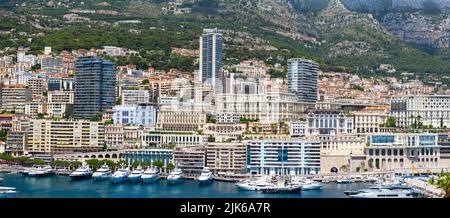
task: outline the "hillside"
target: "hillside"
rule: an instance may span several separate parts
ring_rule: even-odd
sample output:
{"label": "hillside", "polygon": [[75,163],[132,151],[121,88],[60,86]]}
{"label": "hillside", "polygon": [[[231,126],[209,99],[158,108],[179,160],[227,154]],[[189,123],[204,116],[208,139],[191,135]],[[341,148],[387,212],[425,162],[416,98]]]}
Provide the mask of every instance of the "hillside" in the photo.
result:
{"label": "hillside", "polygon": [[[159,68],[181,67],[185,70],[194,70],[193,58],[176,56],[171,53],[171,47],[189,48],[194,49],[198,47],[198,37],[204,27],[218,27],[225,33],[225,64],[233,64],[245,59],[255,57],[265,61],[270,65],[280,64],[284,66],[289,57],[304,57],[314,59],[320,62],[323,69],[343,70],[370,76],[382,76],[387,74],[376,70],[380,64],[392,64],[399,72],[393,75],[400,76],[400,72],[413,72],[426,82],[436,78],[450,85],[448,76],[450,69],[448,46],[447,5],[437,2],[439,14],[432,14],[420,3],[405,6],[403,0],[374,0],[372,4],[364,0],[283,0],[180,0],[176,1],[152,0],[82,0],[29,0],[25,1],[7,0],[1,2],[0,47],[30,46],[33,52],[38,52],[46,45],[50,45],[59,50],[66,49],[100,47],[104,45],[114,45],[126,47],[140,51],[140,56],[119,61],[131,61],[141,67],[152,66]],[[419,21],[424,25],[414,28]],[[431,30],[433,34],[426,34]]]}

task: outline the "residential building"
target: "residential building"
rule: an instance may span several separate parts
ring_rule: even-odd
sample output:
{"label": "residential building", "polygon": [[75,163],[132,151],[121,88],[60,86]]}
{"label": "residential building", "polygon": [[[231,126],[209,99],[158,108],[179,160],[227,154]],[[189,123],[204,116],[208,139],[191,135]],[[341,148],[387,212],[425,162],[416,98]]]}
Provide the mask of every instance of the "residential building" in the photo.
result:
{"label": "residential building", "polygon": [[122,90],[121,101],[122,105],[133,105],[146,104],[150,104],[150,91],[148,90]]}
{"label": "residential building", "polygon": [[199,41],[200,41],[199,78],[199,82],[200,80],[202,85],[206,82],[212,86],[216,93],[223,93],[224,83],[224,78],[222,68],[222,62],[223,38],[221,33],[217,29],[205,29]]}
{"label": "residential building", "polygon": [[398,127],[409,127],[415,124],[419,127],[420,126],[431,126],[437,128],[450,127],[450,95],[415,95],[413,96],[409,96],[394,98],[391,99],[390,108],[390,115],[396,119],[396,123]]}
{"label": "residential building", "polygon": [[318,63],[313,61],[300,58],[294,58],[288,60],[288,67],[287,77],[288,89],[294,92],[298,97],[298,101],[301,102],[315,103],[318,99]]}
{"label": "residential building", "polygon": [[177,146],[173,151],[173,161],[176,167],[180,168],[182,170],[186,177],[195,178],[199,176],[205,166],[205,150],[204,146]]}
{"label": "residential building", "polygon": [[32,100],[32,92],[30,89],[23,86],[2,86],[4,87],[0,87],[0,100],[1,98],[0,104],[1,110],[6,111],[13,111],[16,113],[24,113],[26,103]]}
{"label": "residential building", "polygon": [[113,107],[113,120],[114,124],[132,125],[155,126],[156,124],[156,110],[153,106],[147,105],[118,105]]}
{"label": "residential building", "polygon": [[275,174],[280,175],[299,175],[318,174],[320,171],[320,143],[301,140],[256,140],[247,142],[247,151],[246,153],[247,167],[252,174],[260,174],[271,175]]}
{"label": "residential building", "polygon": [[246,172],[246,147],[245,143],[208,143],[206,146],[206,167],[208,167],[216,174],[219,172],[233,173],[238,174]]}
{"label": "residential building", "polygon": [[103,148],[105,144],[104,133],[105,131],[103,122],[94,122],[83,120],[72,121],[60,120],[30,120],[27,132],[28,136],[27,143],[29,152],[32,153],[60,154],[65,153],[77,152],[96,151]]}
{"label": "residential building", "polygon": [[115,103],[115,96],[116,77],[113,63],[106,61],[101,58],[93,57],[81,57],[76,61],[75,86],[74,109],[74,116],[77,118],[92,118],[94,115],[103,113],[104,111],[113,107]]}

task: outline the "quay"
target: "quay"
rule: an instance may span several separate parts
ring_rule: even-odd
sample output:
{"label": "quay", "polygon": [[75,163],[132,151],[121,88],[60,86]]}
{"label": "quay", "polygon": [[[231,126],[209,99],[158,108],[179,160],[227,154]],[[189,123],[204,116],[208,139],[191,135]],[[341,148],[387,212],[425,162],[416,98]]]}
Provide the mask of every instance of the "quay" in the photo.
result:
{"label": "quay", "polygon": [[410,178],[405,178],[405,181],[406,185],[416,189],[423,193],[429,198],[442,198],[446,195],[443,189],[441,189],[429,184],[426,177],[412,177]]}

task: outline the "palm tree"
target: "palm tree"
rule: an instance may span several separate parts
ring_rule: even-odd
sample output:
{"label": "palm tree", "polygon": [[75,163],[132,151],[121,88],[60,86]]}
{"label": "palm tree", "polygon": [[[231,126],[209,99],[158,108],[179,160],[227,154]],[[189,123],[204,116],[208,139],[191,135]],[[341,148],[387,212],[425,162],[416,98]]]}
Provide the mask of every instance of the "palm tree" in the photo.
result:
{"label": "palm tree", "polygon": [[431,178],[428,182],[432,185],[438,186],[436,187],[444,189],[445,193],[444,199],[445,198],[450,198],[450,173],[445,173],[441,172],[437,179]]}

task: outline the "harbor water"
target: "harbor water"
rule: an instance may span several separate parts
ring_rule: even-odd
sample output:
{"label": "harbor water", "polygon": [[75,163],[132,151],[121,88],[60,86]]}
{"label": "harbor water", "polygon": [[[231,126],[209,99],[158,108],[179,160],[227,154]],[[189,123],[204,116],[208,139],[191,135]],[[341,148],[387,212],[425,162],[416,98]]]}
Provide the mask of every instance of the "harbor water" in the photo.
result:
{"label": "harbor water", "polygon": [[29,177],[18,174],[0,174],[4,181],[0,186],[15,187],[18,192],[14,197],[17,198],[348,198],[343,192],[350,189],[355,190],[371,186],[373,184],[367,183],[339,184],[335,183],[323,183],[322,190],[317,190],[303,191],[299,193],[288,193],[268,194],[252,191],[242,191],[237,188],[234,183],[215,181],[211,184],[207,185],[199,185],[198,181],[192,180],[187,180],[181,184],[171,185],[164,179],[152,184],[131,184],[127,183],[113,184],[109,181],[101,181],[95,182],[90,179],[77,181],[73,181],[67,176],[55,176],[39,178],[40,177]]}

